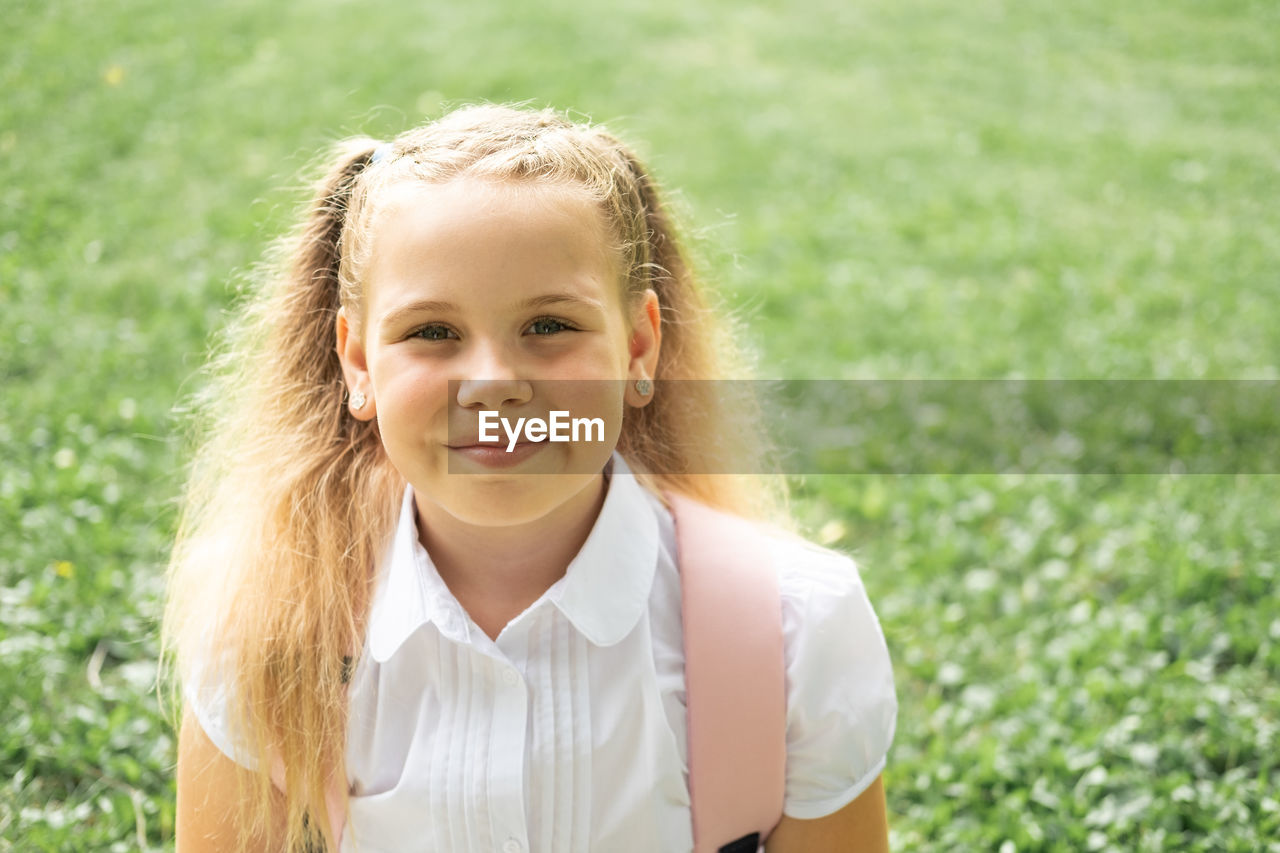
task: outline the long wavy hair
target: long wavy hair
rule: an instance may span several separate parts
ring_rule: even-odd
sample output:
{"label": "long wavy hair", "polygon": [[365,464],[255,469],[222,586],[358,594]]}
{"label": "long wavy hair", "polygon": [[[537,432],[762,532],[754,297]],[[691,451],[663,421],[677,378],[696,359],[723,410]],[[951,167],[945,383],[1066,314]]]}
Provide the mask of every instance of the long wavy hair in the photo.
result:
{"label": "long wavy hair", "polygon": [[662,344],[652,403],[626,413],[618,449],[655,493],[676,492],[743,515],[778,517],[783,498],[777,478],[758,476],[766,449],[749,428],[760,420],[749,399],[726,395],[715,381],[681,382],[673,393],[663,394],[664,381],[742,378],[744,362],[731,344],[728,318],[704,299],[655,182],[632,151],[603,127],[573,122],[554,112],[487,105],[463,108],[385,143],[364,137],[338,143],[296,232],[276,244],[253,292],[210,363],[209,379],[195,403],[197,444],[171,562],[164,626],[165,657],[189,689],[211,680],[228,692],[234,728],[257,774],[239,824],[244,833],[260,831],[268,818],[272,770],[284,777],[288,850],[301,850],[322,840],[334,849],[325,794],[331,774],[345,772],[346,662],[362,644],[377,564],[393,529],[405,483],[383,451],[375,422],[361,422],[348,414],[335,334],[336,312],[343,307],[356,325],[363,317],[365,276],[380,203],[391,186],[407,181],[442,182],[461,176],[576,186],[598,203],[621,258],[623,298],[637,298],[652,287],[660,302]]}

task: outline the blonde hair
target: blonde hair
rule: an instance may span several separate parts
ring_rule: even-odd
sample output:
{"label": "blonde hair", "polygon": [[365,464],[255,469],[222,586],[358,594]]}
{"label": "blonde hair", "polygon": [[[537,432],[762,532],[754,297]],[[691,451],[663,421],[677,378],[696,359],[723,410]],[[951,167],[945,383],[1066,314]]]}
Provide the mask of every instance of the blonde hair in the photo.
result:
{"label": "blonde hair", "polygon": [[[358,322],[363,309],[363,281],[380,202],[389,187],[407,181],[443,182],[462,176],[574,186],[596,200],[617,243],[626,295],[636,297],[652,287],[661,303],[662,346],[652,403],[627,412],[618,448],[649,488],[660,494],[670,490],[743,515],[771,515],[781,506],[778,479],[758,476],[766,449],[743,424],[759,423],[748,399],[728,400],[714,381],[691,381],[664,395],[663,380],[731,379],[742,370],[721,315],[705,301],[653,180],[630,149],[600,126],[573,123],[555,113],[489,105],[464,108],[380,145],[364,137],[339,143],[299,230],[277,246],[261,292],[252,297],[211,366],[213,378],[199,400],[204,439],[195,456],[172,560],[164,630],[166,656],[176,657],[178,675],[192,684],[213,674],[233,698],[234,723],[258,768],[254,808],[240,817],[246,833],[266,820],[273,765],[285,773],[287,849],[298,850],[322,836],[334,850],[324,794],[330,773],[344,773],[347,659],[361,647],[377,561],[392,531],[405,482],[387,460],[374,422],[361,422],[347,414],[335,336],[335,315],[341,306]],[[733,476],[700,472],[744,471]]]}

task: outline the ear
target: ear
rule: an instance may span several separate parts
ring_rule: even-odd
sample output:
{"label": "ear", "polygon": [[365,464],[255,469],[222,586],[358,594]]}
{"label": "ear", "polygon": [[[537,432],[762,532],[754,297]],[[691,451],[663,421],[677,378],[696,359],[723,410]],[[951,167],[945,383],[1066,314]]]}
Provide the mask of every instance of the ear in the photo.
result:
{"label": "ear", "polygon": [[[336,318],[336,351],[341,363],[348,394],[348,408],[356,419],[364,421],[372,420],[376,415],[376,402],[367,365],[367,357],[363,342],[357,330],[353,328],[344,307],[339,308]],[[357,392],[363,393],[367,402],[357,409],[349,400]]]}
{"label": "ear", "polygon": [[636,381],[641,380],[653,380],[656,374],[661,342],[661,312],[658,296],[649,288],[637,302],[631,317],[631,336],[629,342],[629,354],[628,375],[624,400],[630,405],[638,408],[647,405],[653,398],[653,391],[642,396],[636,389]]}

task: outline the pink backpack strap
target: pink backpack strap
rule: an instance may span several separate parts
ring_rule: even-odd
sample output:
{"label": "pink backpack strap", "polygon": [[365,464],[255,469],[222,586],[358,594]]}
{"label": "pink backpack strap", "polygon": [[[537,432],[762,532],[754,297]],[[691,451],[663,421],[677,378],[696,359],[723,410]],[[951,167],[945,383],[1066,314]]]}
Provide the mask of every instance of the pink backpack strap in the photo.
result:
{"label": "pink backpack strap", "polygon": [[752,523],[675,494],[667,494],[675,521],[681,579],[686,681],[689,777],[695,853],[754,853],[782,817],[785,783],[786,743],[786,702],[780,592],[765,538]]}

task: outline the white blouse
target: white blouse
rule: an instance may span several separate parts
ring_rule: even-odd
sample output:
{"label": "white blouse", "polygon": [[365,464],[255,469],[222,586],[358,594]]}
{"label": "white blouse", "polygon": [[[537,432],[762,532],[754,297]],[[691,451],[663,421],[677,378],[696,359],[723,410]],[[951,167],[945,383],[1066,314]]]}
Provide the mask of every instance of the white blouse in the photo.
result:
{"label": "white blouse", "polygon": [[[492,640],[476,626],[442,581],[418,537],[413,491],[407,489],[397,530],[381,569],[367,640],[351,682],[347,769],[351,787],[350,814],[341,844],[343,853],[406,851],[541,853],[691,851],[680,594],[673,519],[615,455],[606,500],[588,539],[563,576]],[[880,627],[852,560],[783,534],[769,533],[771,556],[780,574],[788,700],[785,814],[802,820],[831,814],[850,802],[882,772],[895,729],[897,707],[890,660]],[[207,682],[187,694],[210,739],[231,758],[247,764],[228,719],[225,689]]]}

